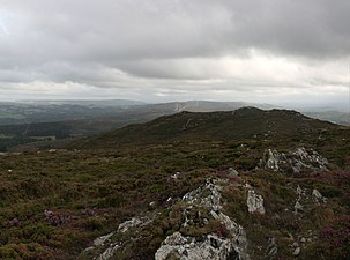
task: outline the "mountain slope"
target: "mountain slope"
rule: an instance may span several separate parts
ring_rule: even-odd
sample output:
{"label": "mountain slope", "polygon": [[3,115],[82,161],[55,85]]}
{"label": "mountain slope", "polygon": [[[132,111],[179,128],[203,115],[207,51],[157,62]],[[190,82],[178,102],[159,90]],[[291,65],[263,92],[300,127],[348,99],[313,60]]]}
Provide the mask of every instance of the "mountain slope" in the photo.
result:
{"label": "mountain slope", "polygon": [[162,117],[143,124],[127,126],[116,130],[112,132],[94,139],[89,139],[84,142],[83,147],[108,147],[120,144],[131,144],[154,143],[178,141],[197,141],[214,140],[218,141],[231,140],[238,140],[248,138],[268,139],[289,136],[304,138],[316,138],[320,132],[338,128],[339,127],[329,122],[308,118],[301,114],[294,111],[278,110],[265,111],[252,107],[245,107],[232,112],[214,112],[204,113],[182,112],[174,115]]}

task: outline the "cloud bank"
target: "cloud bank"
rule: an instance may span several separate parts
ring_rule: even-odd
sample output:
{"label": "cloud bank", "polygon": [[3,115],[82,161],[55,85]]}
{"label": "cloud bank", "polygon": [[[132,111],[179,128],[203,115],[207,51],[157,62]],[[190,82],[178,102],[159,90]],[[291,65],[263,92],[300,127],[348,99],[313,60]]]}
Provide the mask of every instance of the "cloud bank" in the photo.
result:
{"label": "cloud bank", "polygon": [[152,102],[201,99],[224,101],[244,101],[282,103],[308,103],[347,102],[350,58],[350,2],[346,0],[307,0],[303,1],[281,0],[189,0],[59,0],[0,0],[0,99],[19,98],[129,98]]}

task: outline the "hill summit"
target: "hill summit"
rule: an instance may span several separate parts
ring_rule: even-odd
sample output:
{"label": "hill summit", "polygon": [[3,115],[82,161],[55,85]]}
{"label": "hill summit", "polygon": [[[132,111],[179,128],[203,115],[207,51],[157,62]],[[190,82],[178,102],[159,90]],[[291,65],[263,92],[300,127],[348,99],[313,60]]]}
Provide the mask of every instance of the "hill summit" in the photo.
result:
{"label": "hill summit", "polygon": [[259,109],[255,107],[244,107],[234,111],[216,112],[189,112],[185,111],[173,115],[161,117],[143,124],[130,125],[116,130],[96,138],[85,140],[83,144],[84,148],[95,147],[109,147],[124,144],[145,144],[184,141],[204,141],[209,140],[213,141],[238,140],[250,138],[261,139],[281,138],[289,136],[304,138],[308,138],[315,137],[318,133],[339,127],[332,123],[315,119],[311,119],[296,111],[282,110],[271,110],[267,111]]}

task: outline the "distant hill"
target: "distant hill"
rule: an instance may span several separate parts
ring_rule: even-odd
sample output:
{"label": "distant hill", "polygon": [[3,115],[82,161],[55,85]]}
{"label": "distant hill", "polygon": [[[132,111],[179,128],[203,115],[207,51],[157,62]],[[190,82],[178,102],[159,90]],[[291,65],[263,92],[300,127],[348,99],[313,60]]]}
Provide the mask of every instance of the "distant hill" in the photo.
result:
{"label": "distant hill", "polygon": [[182,112],[172,115],[159,118],[143,124],[131,125],[121,128],[109,133],[96,138],[85,140],[81,146],[88,148],[91,147],[113,147],[116,145],[127,144],[157,143],[161,142],[188,141],[225,140],[236,140],[250,138],[268,139],[273,138],[280,138],[286,136],[291,136],[303,138],[307,138],[311,136],[315,138],[319,133],[339,127],[330,122],[309,118],[298,112],[285,110],[274,110],[266,111],[253,107],[244,107],[235,111],[225,112]]}

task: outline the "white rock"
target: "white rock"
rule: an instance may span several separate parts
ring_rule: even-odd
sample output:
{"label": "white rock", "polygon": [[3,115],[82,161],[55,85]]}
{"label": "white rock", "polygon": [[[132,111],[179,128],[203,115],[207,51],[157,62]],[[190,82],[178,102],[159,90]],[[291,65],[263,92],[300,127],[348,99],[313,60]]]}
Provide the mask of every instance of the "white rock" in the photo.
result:
{"label": "white rock", "polygon": [[298,245],[294,250],[292,254],[296,256],[298,256],[300,253],[300,248]]}
{"label": "white rock", "polygon": [[246,205],[247,203],[248,212],[251,213],[257,212],[260,214],[264,214],[266,213],[265,209],[263,205],[263,199],[262,195],[255,194],[254,190],[248,190],[247,194],[247,198]]}
{"label": "white rock", "polygon": [[328,200],[323,196],[322,195],[318,190],[314,189],[312,193],[314,201],[317,202],[325,202]]}
{"label": "white rock", "polygon": [[95,239],[94,241],[94,245],[97,246],[105,245],[104,244],[105,242],[113,236],[114,232],[112,232],[104,236],[102,236],[100,237]]}
{"label": "white rock", "polygon": [[112,245],[109,247],[101,254],[95,259],[99,260],[107,260],[111,259],[118,249],[119,247],[119,245]]}
{"label": "white rock", "polygon": [[236,170],[232,168],[230,168],[229,171],[229,176],[232,177],[238,177],[239,176],[239,172]]}

